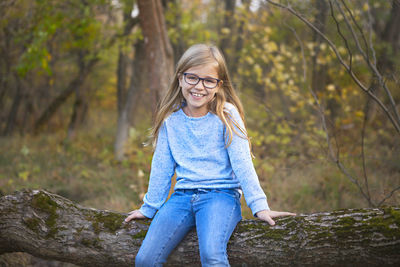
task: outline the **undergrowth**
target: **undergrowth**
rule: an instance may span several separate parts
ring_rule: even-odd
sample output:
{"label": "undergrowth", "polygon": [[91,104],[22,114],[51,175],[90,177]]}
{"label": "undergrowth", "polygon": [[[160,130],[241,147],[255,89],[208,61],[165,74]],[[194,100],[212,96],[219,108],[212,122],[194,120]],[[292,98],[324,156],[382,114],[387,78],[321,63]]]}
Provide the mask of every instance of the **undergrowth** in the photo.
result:
{"label": "undergrowth", "polygon": [[[125,161],[120,162],[114,161],[113,146],[116,124],[109,122],[114,120],[115,113],[101,111],[82,128],[78,131],[73,140],[67,140],[64,132],[44,133],[37,136],[25,136],[1,137],[0,142],[0,190],[3,195],[25,188],[44,189],[63,196],[83,205],[96,208],[127,212],[140,206],[142,198],[147,189],[152,153],[151,147],[145,147],[141,144],[146,140],[146,126],[132,131]],[[273,210],[285,210],[300,213],[306,213],[318,211],[326,211],[344,208],[368,207],[368,204],[361,195],[359,189],[330,162],[323,158],[286,160],[284,153],[282,159],[270,154],[268,158],[256,155],[255,165],[262,186],[267,195],[270,206]],[[369,182],[372,198],[381,199],[396,185],[400,185],[400,176],[395,163],[398,156],[394,156],[390,162],[393,166],[388,169],[383,167],[369,168]],[[397,192],[384,203],[390,205],[400,205],[400,194]],[[243,218],[252,218],[251,212],[242,197]],[[348,161],[348,166],[360,163],[355,160]],[[383,150],[378,153],[388,153]]]}

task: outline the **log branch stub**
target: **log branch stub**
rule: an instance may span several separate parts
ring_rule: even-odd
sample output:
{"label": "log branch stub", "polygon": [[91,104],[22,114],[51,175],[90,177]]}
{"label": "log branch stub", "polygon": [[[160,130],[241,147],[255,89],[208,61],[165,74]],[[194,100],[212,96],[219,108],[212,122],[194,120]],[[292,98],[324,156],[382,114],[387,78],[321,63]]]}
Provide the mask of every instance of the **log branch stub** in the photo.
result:
{"label": "log branch stub", "polygon": [[[245,220],[239,223],[228,244],[228,253],[231,266],[312,265],[346,266],[350,265],[387,266],[400,264],[400,207],[387,207],[383,208],[353,209],[299,215],[295,217],[277,218],[275,226],[270,226],[266,223],[258,220]],[[12,252],[25,252],[41,258],[73,263],[80,266],[132,266],[136,254],[151,222],[150,220],[141,220],[125,223],[126,214],[83,207],[57,195],[41,190],[24,190],[0,198],[0,254]],[[192,230],[188,235],[169,257],[167,266],[200,266],[196,233]]]}

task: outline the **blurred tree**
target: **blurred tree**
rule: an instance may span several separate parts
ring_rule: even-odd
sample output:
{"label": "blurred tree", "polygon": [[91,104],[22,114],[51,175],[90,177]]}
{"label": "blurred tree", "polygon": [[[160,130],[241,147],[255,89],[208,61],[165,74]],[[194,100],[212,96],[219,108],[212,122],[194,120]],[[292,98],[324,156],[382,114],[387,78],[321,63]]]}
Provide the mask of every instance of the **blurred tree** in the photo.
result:
{"label": "blurred tree", "polygon": [[[138,37],[136,41],[129,38],[125,38],[125,42],[121,43],[119,48],[117,72],[117,102],[118,116],[116,136],[114,144],[114,150],[115,158],[120,161],[124,158],[124,149],[128,138],[129,128],[133,125],[132,120],[134,117],[134,107],[136,106],[138,97],[143,88],[137,81],[142,80],[140,75],[135,75],[135,71],[139,68],[143,68],[143,61],[138,60],[143,53],[140,52],[142,46],[138,45],[143,42]],[[132,18],[132,7],[137,8],[131,1],[125,1],[123,11],[123,21],[124,27],[123,36],[127,37],[132,34],[132,30],[139,22],[137,16]],[[135,53],[135,58],[129,57],[129,53]]]}
{"label": "blurred tree", "polygon": [[71,1],[67,2],[53,1],[10,1],[3,1],[0,7],[3,14],[0,25],[1,69],[2,73],[0,96],[1,105],[0,110],[2,119],[0,125],[2,135],[8,135],[17,129],[22,133],[33,130],[37,132],[45,126],[59,109],[75,93],[75,101],[73,105],[68,128],[68,135],[72,136],[76,127],[83,121],[88,109],[88,99],[87,94],[97,89],[89,90],[90,86],[84,84],[87,78],[99,61],[101,53],[112,46],[115,41],[115,37],[105,31],[113,23],[112,12],[107,12],[114,7],[106,0]]}
{"label": "blurred tree", "polygon": [[139,18],[144,40],[146,57],[148,61],[148,68],[147,77],[149,81],[149,86],[153,99],[153,113],[154,111],[159,98],[163,95],[169,84],[173,73],[173,52],[167,32],[163,10],[160,0],[138,0],[139,14]]}
{"label": "blurred tree", "polygon": [[[232,31],[233,33],[236,22],[235,24],[235,14],[236,0],[224,0],[225,4],[224,19],[222,28],[220,30],[220,35],[223,37],[220,39],[220,43],[219,46],[222,51],[225,55],[228,55],[229,49],[231,48],[232,42]],[[230,62],[227,57],[227,64],[229,67],[231,62]]]}
{"label": "blurred tree", "polygon": [[[139,96],[142,95],[148,84],[151,97],[152,112],[155,112],[157,102],[169,85],[170,79],[173,73],[173,52],[167,32],[163,8],[161,1],[157,0],[147,1],[139,1],[137,2],[139,10],[139,20],[144,41],[138,40],[134,48],[135,58],[132,60],[131,77],[130,85],[125,98],[122,97],[125,85],[126,68],[128,63],[124,54],[120,50],[118,69],[118,108],[119,112],[116,139],[114,144],[115,156],[118,161],[124,159],[124,150],[128,137],[129,128],[132,126],[133,113]],[[124,18],[130,17],[130,13],[125,13]],[[143,69],[147,69],[146,74],[143,76]],[[126,100],[122,106],[122,99]]]}

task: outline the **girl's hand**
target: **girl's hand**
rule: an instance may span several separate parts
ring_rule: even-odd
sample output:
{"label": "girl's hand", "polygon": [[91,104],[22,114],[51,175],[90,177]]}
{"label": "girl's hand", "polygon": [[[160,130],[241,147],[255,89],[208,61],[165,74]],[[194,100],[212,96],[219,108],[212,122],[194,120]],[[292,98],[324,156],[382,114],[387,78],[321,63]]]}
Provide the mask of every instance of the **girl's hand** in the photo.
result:
{"label": "girl's hand", "polygon": [[267,222],[271,225],[275,225],[275,221],[271,218],[286,216],[296,216],[296,214],[295,213],[287,212],[282,212],[267,210],[263,210],[256,213],[256,216],[260,219]]}
{"label": "girl's hand", "polygon": [[144,219],[148,217],[145,217],[139,210],[135,210],[130,212],[128,217],[125,220],[125,222],[128,222],[132,220],[133,219]]}

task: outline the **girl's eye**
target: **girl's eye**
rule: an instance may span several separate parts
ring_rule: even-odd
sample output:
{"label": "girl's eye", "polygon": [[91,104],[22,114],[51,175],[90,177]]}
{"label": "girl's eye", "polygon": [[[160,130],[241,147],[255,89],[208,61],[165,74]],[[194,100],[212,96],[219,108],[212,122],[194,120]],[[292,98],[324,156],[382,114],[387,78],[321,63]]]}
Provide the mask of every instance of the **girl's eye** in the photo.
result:
{"label": "girl's eye", "polygon": [[213,79],[206,79],[205,82],[211,84],[213,84],[217,82]]}
{"label": "girl's eye", "polygon": [[192,81],[196,81],[198,78],[197,77],[192,75],[188,75],[187,78],[188,79]]}

